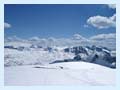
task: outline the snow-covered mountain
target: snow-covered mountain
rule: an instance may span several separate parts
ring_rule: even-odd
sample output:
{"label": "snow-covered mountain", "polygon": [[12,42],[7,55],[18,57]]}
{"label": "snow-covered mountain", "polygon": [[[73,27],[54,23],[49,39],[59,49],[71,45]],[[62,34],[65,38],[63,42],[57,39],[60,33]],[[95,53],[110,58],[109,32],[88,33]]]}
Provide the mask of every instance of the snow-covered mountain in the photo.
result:
{"label": "snow-covered mountain", "polygon": [[79,46],[77,47],[68,48],[64,49],[66,53],[67,52],[70,52],[75,54],[75,56],[73,60],[82,61],[84,61],[98,64],[114,68],[116,67],[116,56],[114,51],[114,53],[113,55],[113,51],[110,50],[105,47],[101,47],[93,46],[89,47],[91,46]]}
{"label": "snow-covered mountain", "polygon": [[[4,45],[5,51],[5,66],[22,65],[31,65],[42,64],[46,64],[58,62],[75,61],[83,61],[88,62],[95,63],[106,66],[114,68],[116,67],[116,60],[115,51],[110,50],[105,47],[91,46],[75,46],[71,47],[55,46],[52,45],[48,46],[44,46],[37,42],[36,43],[36,38],[32,39],[28,42],[28,41],[21,40],[23,41],[21,43],[18,38],[15,42],[11,41],[9,43],[5,43],[5,47]],[[37,39],[38,41],[38,38]]]}

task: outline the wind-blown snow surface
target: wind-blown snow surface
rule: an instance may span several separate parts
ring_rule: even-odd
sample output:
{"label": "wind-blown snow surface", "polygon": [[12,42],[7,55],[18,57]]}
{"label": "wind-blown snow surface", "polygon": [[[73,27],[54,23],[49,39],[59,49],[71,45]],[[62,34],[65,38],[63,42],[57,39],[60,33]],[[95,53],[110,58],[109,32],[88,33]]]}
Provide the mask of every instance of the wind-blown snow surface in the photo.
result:
{"label": "wind-blown snow surface", "polygon": [[115,74],[116,76],[115,71],[117,70],[109,68],[95,64],[84,62],[68,62],[66,63],[49,64],[47,65],[35,65],[19,66],[5,67],[5,85],[115,85]]}

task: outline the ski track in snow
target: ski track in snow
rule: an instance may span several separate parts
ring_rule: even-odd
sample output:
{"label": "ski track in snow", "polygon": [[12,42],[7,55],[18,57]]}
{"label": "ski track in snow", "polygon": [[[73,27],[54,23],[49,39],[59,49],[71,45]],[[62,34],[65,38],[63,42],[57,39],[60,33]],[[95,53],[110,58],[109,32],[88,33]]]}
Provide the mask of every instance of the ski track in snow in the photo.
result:
{"label": "ski track in snow", "polygon": [[[113,69],[107,68],[102,66],[89,63],[83,62],[68,62],[70,63],[66,63],[52,64],[43,66],[39,65],[35,66],[37,65],[20,66],[5,67],[5,85],[115,85],[115,69]],[[83,66],[81,67],[77,68],[79,67],[77,66]],[[59,68],[62,67],[63,67],[63,69]],[[110,79],[112,80],[109,80]]]}
{"label": "ski track in snow", "polygon": [[[78,74],[82,75],[84,72],[84,76],[80,77],[76,77],[70,74],[71,73],[63,72],[67,75],[66,76],[72,77],[70,78],[83,82],[84,84],[91,85],[101,85],[103,84],[96,82],[94,79],[94,81],[89,78],[87,74],[87,70],[83,71],[83,70]],[[73,70],[73,72],[74,72],[74,71]]]}

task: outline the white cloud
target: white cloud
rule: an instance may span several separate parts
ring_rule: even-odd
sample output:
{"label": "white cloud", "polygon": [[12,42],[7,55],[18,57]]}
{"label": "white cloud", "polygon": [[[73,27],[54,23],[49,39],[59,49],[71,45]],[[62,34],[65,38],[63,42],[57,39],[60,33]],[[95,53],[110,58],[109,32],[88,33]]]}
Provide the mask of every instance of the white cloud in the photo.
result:
{"label": "white cloud", "polygon": [[108,48],[114,50],[116,49],[116,34],[114,33],[111,33],[107,34],[100,34],[93,36],[90,38],[90,42],[94,45],[107,47]]}
{"label": "white cloud", "polygon": [[35,36],[36,37],[32,37],[28,40],[34,41],[36,41],[40,40],[40,38]]}
{"label": "white cloud", "polygon": [[79,34],[74,34],[73,37],[74,40],[86,40],[86,38],[85,38]]}
{"label": "white cloud", "polygon": [[11,24],[5,22],[4,24],[4,28],[11,28]]}
{"label": "white cloud", "polygon": [[8,38],[10,39],[6,38],[5,39],[5,43],[12,41],[13,42],[20,41],[18,42],[26,43],[39,46],[46,47],[50,46],[50,47],[54,46],[58,46],[63,47],[64,45],[64,47],[68,46],[66,47],[77,46],[87,46],[91,45],[102,46],[107,47],[113,49],[117,48],[115,47],[116,45],[116,35],[115,33],[111,33],[109,34],[100,34],[93,36],[89,38],[86,38],[82,36],[79,34],[74,34],[72,38],[56,38],[52,37],[48,38],[42,38],[34,37],[32,38],[36,41],[32,42],[31,41],[30,39],[21,39],[16,37]]}
{"label": "white cloud", "polygon": [[113,21],[116,21],[116,14],[114,14],[114,15],[109,18]]}
{"label": "white cloud", "polygon": [[112,9],[116,9],[116,4],[108,4],[107,6]]}
{"label": "white cloud", "polygon": [[116,34],[115,33],[111,33],[109,34],[101,34],[94,36],[93,36],[89,39],[94,40],[99,40],[97,41],[102,40],[115,40],[116,38]]}
{"label": "white cloud", "polygon": [[116,17],[115,13],[113,16],[109,17],[101,16],[99,15],[90,17],[87,21],[87,24],[92,25],[92,26],[97,28],[100,29],[108,28],[112,27],[116,27],[116,21],[115,23]]}

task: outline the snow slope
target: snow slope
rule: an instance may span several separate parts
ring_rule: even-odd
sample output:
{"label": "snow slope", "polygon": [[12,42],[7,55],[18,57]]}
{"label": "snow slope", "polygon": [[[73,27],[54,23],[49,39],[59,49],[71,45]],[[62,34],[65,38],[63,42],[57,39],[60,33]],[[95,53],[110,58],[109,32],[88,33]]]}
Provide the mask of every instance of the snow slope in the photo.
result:
{"label": "snow slope", "polygon": [[115,81],[116,73],[115,75],[116,70],[114,69],[109,68],[95,64],[84,62],[69,62],[65,63],[60,63],[44,65],[35,65],[17,66],[5,67],[5,85],[115,85]]}

